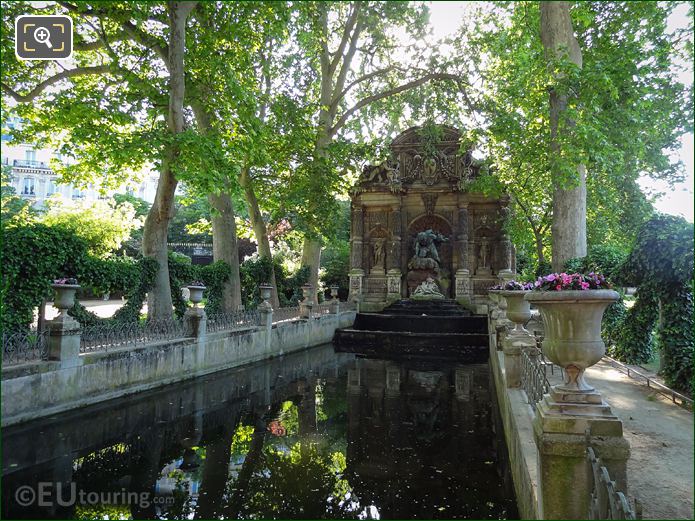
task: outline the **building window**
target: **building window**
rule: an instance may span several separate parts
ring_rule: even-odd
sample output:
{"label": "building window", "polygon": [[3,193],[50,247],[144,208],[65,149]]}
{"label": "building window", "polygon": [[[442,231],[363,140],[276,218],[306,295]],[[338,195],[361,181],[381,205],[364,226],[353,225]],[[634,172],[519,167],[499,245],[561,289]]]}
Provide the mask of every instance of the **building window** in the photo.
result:
{"label": "building window", "polygon": [[73,192],[72,197],[74,199],[80,199],[84,198],[84,193],[80,190],[76,188],[73,188]]}
{"label": "building window", "polygon": [[25,157],[26,161],[30,161],[32,162],[36,161],[36,151],[32,149],[27,149],[29,150],[25,150]]}
{"label": "building window", "polygon": [[22,195],[33,196],[35,195],[35,179],[33,178],[24,178],[23,183],[22,191]]}
{"label": "building window", "polygon": [[52,180],[48,180],[47,185],[46,195],[47,197],[53,195],[56,191],[56,183]]}

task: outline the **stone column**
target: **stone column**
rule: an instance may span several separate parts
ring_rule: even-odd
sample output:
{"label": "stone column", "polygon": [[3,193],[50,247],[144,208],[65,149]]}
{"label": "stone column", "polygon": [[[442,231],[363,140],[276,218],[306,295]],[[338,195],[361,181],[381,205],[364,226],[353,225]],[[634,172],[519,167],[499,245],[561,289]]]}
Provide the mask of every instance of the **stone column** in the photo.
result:
{"label": "stone column", "polygon": [[199,340],[203,339],[206,335],[206,328],[207,318],[204,309],[196,306],[187,308],[183,318],[184,324],[184,335],[187,337],[193,337]]}
{"label": "stone column", "polygon": [[338,295],[338,291],[339,287],[337,285],[333,285],[330,287],[331,295],[331,300],[329,304],[329,310],[331,314],[339,314],[340,310]]}
{"label": "stone column", "polygon": [[401,280],[402,276],[401,265],[402,249],[401,240],[401,223],[402,219],[400,206],[393,206],[389,215],[389,228],[391,236],[389,243],[387,262],[387,301],[393,301],[401,298]]}
{"label": "stone column", "polygon": [[528,332],[512,330],[513,331],[503,333],[501,342],[504,355],[504,361],[506,384],[508,388],[519,387],[521,382],[521,372],[522,368],[521,357],[522,352],[528,350],[527,352],[534,351],[535,356],[537,352],[535,338]]}
{"label": "stone column", "polygon": [[259,325],[262,331],[264,331],[266,344],[266,349],[270,349],[271,345],[271,341],[273,317],[273,309],[269,300],[271,296],[272,289],[272,285],[268,284],[262,284],[259,286],[261,297],[263,300],[258,307],[260,318],[260,323]]}
{"label": "stone column", "polygon": [[469,221],[467,205],[458,209],[458,234],[456,239],[457,263],[455,275],[455,298],[461,304],[469,304],[471,300],[469,253]]}
{"label": "stone column", "polygon": [[562,393],[554,389],[537,406],[533,426],[539,457],[539,511],[541,519],[587,519],[591,494],[592,477],[587,461],[587,446],[591,445],[606,467],[619,490],[627,491],[626,465],[630,454],[629,443],[623,436],[622,422],[612,412],[608,405],[597,392],[583,393]]}
{"label": "stone column", "polygon": [[79,322],[67,314],[68,309],[74,305],[74,296],[79,286],[75,285],[68,289],[64,289],[54,286],[56,293],[54,301],[54,306],[59,309],[59,314],[53,319],[46,323],[48,351],[49,360],[60,361],[61,368],[73,367],[82,365],[83,361],[80,357],[80,346],[81,338]]}

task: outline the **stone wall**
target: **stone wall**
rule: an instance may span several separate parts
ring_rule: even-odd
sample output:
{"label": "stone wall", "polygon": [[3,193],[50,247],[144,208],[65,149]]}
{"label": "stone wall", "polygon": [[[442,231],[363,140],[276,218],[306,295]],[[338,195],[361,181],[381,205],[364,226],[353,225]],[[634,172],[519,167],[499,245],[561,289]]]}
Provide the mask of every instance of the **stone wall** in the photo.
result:
{"label": "stone wall", "polygon": [[540,519],[538,504],[537,452],[532,425],[534,413],[527,401],[526,394],[521,389],[508,387],[504,361],[504,352],[496,350],[492,342],[489,361],[495,384],[500,417],[503,424],[505,440],[509,455],[509,462],[512,475],[519,514],[521,519]]}
{"label": "stone wall", "polygon": [[356,312],[348,311],[334,315],[328,314],[316,319],[294,321],[270,328],[260,328],[239,332],[221,332],[205,334],[198,339],[192,338],[156,343],[141,347],[80,355],[83,364],[71,367],[61,367],[60,362],[42,362],[7,368],[2,372],[2,427],[50,415],[211,373],[243,365],[330,342],[337,328],[350,326],[354,321]]}

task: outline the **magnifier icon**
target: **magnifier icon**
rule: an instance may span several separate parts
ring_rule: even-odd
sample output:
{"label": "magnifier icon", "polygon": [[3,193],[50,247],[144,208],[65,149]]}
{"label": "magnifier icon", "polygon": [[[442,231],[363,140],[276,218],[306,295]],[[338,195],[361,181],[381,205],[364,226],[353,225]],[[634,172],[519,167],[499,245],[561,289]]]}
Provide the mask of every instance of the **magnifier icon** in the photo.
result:
{"label": "magnifier icon", "polygon": [[50,32],[47,28],[43,27],[38,27],[34,32],[34,37],[37,42],[44,44],[50,49],[53,47],[50,41]]}

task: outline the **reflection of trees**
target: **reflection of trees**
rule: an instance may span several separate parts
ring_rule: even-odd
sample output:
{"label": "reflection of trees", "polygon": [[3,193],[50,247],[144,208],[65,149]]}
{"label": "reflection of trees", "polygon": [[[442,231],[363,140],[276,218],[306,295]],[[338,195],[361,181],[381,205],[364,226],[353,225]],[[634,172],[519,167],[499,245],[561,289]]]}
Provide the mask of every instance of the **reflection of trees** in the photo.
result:
{"label": "reflection of trees", "polygon": [[[245,502],[237,505],[239,509],[229,513],[241,518],[302,518],[306,519],[327,518],[351,518],[355,516],[354,505],[348,500],[350,489],[349,485],[342,475],[345,469],[345,458],[342,452],[331,452],[317,444],[308,444],[297,441],[285,452],[271,446],[262,451],[262,457],[244,489],[245,493]],[[238,478],[232,486],[240,489],[241,472]]]}

